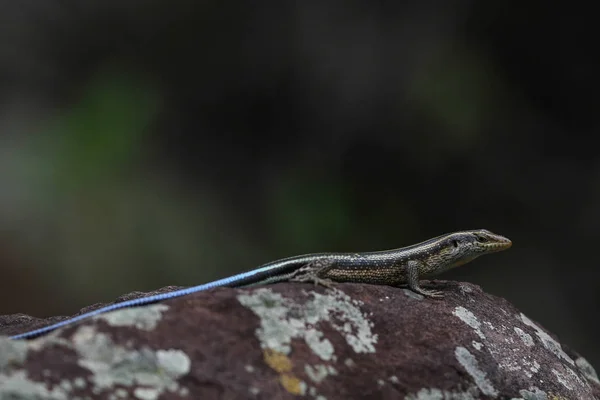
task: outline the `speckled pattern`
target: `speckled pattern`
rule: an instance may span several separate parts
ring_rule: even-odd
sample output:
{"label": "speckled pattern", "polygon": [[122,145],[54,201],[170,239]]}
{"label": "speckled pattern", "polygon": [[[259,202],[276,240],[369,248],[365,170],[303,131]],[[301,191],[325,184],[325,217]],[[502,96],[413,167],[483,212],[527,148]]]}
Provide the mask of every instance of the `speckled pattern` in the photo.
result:
{"label": "speckled pattern", "polygon": [[[451,399],[559,399],[596,400],[600,398],[600,384],[593,366],[559,341],[531,318],[506,301],[482,292],[480,288],[468,283],[436,281],[429,284],[448,293],[443,301],[431,300],[408,290],[382,285],[339,283],[332,289],[306,284],[280,283],[264,287],[240,289],[221,288],[171,300],[151,307],[116,311],[112,314],[84,321],[31,341],[16,341],[0,337],[0,398],[79,399],[254,399],[362,399],[367,398],[413,400]],[[0,332],[7,333],[18,331],[31,324],[26,316],[0,318]]]}
{"label": "speckled pattern", "polygon": [[[483,230],[461,231],[440,236],[415,245],[393,250],[366,253],[324,254],[305,256],[302,263],[306,265],[285,275],[285,279],[308,281],[312,275],[316,282],[327,280],[337,282],[349,282],[392,285],[407,284],[410,289],[417,293],[430,297],[443,298],[443,293],[422,288],[420,284],[421,279],[439,274],[447,270],[467,263],[482,255],[497,252],[510,248],[512,243],[508,238]],[[282,267],[288,263],[298,261],[293,259],[278,261]],[[281,281],[284,276],[274,276],[269,282],[279,278]]]}

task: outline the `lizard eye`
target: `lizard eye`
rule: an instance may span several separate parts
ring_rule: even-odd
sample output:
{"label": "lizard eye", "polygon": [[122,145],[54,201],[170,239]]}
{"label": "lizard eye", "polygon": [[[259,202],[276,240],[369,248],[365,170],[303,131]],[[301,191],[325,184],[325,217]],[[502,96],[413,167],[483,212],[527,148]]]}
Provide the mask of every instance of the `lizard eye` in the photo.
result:
{"label": "lizard eye", "polygon": [[457,248],[458,246],[458,242],[457,240],[453,240],[452,243],[453,247]]}
{"label": "lizard eye", "polygon": [[484,243],[488,242],[488,239],[486,237],[482,236],[477,236],[476,239],[479,242]]}

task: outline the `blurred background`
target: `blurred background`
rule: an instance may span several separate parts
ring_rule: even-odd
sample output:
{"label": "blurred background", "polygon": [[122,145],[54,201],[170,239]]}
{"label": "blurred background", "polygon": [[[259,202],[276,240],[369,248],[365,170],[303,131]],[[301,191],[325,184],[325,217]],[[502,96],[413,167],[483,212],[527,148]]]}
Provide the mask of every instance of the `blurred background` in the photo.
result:
{"label": "blurred background", "polygon": [[0,314],[71,315],[90,303],[107,302],[134,290],[148,291],[167,285],[191,286],[250,269],[277,258],[319,251],[367,251],[401,247],[455,230],[485,228],[510,237],[514,244],[510,251],[485,258],[444,275],[443,279],[466,280],[510,301],[600,368],[599,282],[600,158],[598,147],[598,78],[594,29],[598,15],[571,3],[461,0],[302,2],[147,1],[0,1]]}

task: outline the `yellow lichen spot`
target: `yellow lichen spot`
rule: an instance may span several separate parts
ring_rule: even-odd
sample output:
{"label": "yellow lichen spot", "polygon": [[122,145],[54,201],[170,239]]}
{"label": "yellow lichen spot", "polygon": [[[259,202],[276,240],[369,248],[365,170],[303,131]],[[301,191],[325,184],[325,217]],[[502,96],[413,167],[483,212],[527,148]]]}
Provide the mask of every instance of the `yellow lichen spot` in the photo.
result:
{"label": "yellow lichen spot", "polygon": [[271,368],[280,373],[289,372],[292,368],[292,363],[290,359],[284,354],[269,348],[263,350],[263,356],[265,361]]}
{"label": "yellow lichen spot", "polygon": [[292,362],[287,355],[272,349],[267,348],[263,350],[263,357],[268,366],[280,374],[279,379],[282,386],[290,393],[296,395],[300,395],[304,394],[304,383],[291,372],[293,366]]}
{"label": "yellow lichen spot", "polygon": [[555,395],[550,392],[549,394],[548,392],[548,399],[551,400],[569,400],[568,398],[560,395]]}
{"label": "yellow lichen spot", "polygon": [[282,374],[280,377],[280,382],[283,387],[290,393],[296,395],[300,395],[304,394],[303,386],[303,382],[298,378],[291,374]]}

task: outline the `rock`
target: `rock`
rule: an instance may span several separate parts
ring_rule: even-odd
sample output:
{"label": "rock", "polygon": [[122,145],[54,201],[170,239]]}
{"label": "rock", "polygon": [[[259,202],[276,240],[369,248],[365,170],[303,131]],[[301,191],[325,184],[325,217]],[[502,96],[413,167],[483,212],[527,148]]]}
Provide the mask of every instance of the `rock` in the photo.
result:
{"label": "rock", "polygon": [[[405,289],[361,284],[338,284],[334,290],[308,284],[284,283],[245,289],[219,288],[143,307],[120,310],[92,318],[31,341],[15,340],[0,336],[0,399],[249,399],[253,398],[276,399],[295,398],[299,395],[317,399],[347,399],[372,398],[413,400],[454,399],[569,399],[590,400],[600,398],[600,383],[592,366],[505,300],[483,293],[479,287],[466,283],[434,281],[447,294],[444,300],[426,299]],[[0,317],[0,333],[8,336],[61,320],[57,318],[42,320],[18,315]],[[140,297],[138,292],[126,298]]]}

